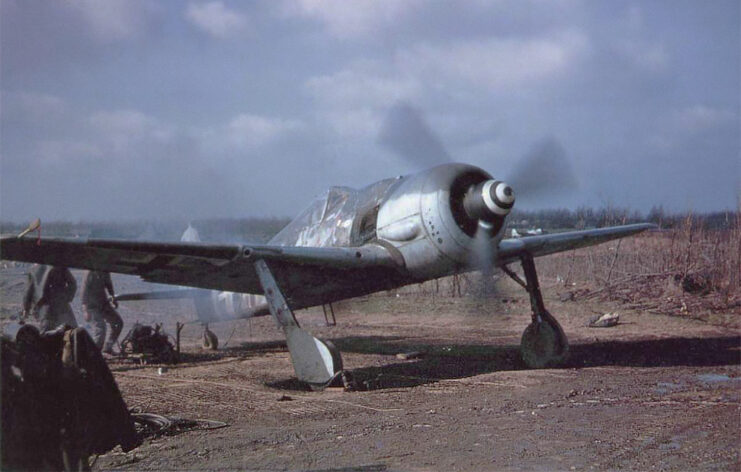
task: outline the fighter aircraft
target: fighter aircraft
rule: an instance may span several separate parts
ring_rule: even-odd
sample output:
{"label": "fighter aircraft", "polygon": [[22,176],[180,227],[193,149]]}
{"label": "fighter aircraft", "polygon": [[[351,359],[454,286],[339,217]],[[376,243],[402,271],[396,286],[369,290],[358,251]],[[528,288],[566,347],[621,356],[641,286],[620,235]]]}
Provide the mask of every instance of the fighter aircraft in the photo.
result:
{"label": "fighter aircraft", "polygon": [[[300,328],[293,311],[464,272],[499,266],[529,293],[533,320],[522,335],[521,353],[526,365],[535,368],[561,363],[568,351],[568,341],[561,327],[544,305],[533,258],[629,236],[654,226],[646,223],[508,239],[503,238],[506,217],[515,203],[514,188],[480,168],[460,163],[446,163],[414,174],[382,180],[359,190],[335,186],[313,203],[265,245],[237,244],[214,244],[198,242],[154,242],[101,239],[36,238],[30,235],[0,238],[0,259],[11,260],[135,275],[148,282],[263,296],[249,310],[267,309],[284,332],[297,379],[319,388],[331,381],[342,368],[341,354],[328,342],[322,341]],[[508,265],[520,261],[526,280],[522,280]]]}
{"label": "fighter aircraft", "polygon": [[[568,356],[568,341],[561,327],[544,305],[533,258],[625,237],[655,227],[650,224],[636,224],[579,231],[504,239],[506,219],[516,201],[513,187],[476,166],[451,162],[450,156],[417,109],[402,101],[391,107],[379,135],[379,142],[414,164],[443,163],[417,173],[382,180],[358,190],[346,187],[332,187],[303,211],[265,245],[200,243],[195,230],[187,230],[180,242],[157,242],[97,239],[34,238],[26,234],[37,227],[37,221],[19,236],[0,238],[0,259],[12,260],[136,275],[149,282],[189,287],[150,296],[157,298],[193,298],[201,323],[224,318],[245,318],[269,313],[284,332],[297,378],[318,389],[329,384],[343,368],[340,354],[330,342],[320,340],[300,328],[293,311],[459,273],[500,268],[528,292],[533,316],[521,339],[521,356],[528,367],[537,368],[558,364]],[[511,179],[525,196],[546,192],[571,191],[576,184],[560,144],[548,139],[518,163]],[[518,276],[508,265],[520,261],[525,280]]]}

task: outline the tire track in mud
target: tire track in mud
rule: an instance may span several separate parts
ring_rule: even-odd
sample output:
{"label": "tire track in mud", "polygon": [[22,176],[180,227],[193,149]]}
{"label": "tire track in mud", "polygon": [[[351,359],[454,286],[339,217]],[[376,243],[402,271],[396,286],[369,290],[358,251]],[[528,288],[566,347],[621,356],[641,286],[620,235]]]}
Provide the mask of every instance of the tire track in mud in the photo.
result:
{"label": "tire track in mud", "polygon": [[[235,383],[232,379],[228,382],[219,382],[202,379],[168,378],[128,372],[116,372],[117,377],[126,398],[129,402],[136,405],[147,404],[155,404],[166,409],[170,408],[183,409],[196,409],[204,405],[230,413],[248,410],[274,413],[278,412],[289,415],[301,417],[332,412],[336,412],[340,409],[360,409],[381,412],[399,411],[399,408],[379,408],[355,402],[326,397],[327,393],[313,393],[284,395],[280,392]],[[219,367],[217,374],[222,374],[234,369],[227,367]],[[166,383],[150,387],[143,385],[142,380],[152,383]],[[216,378],[223,378],[223,375],[215,375]]]}
{"label": "tire track in mud", "polygon": [[125,397],[128,402],[135,405],[150,404],[166,410],[199,410],[206,406],[210,409],[214,409],[236,414],[247,411],[258,411],[274,410],[278,395],[265,392],[235,384],[215,382],[206,380],[177,378],[173,377],[157,377],[145,374],[125,373],[119,373],[115,374],[121,386]]}

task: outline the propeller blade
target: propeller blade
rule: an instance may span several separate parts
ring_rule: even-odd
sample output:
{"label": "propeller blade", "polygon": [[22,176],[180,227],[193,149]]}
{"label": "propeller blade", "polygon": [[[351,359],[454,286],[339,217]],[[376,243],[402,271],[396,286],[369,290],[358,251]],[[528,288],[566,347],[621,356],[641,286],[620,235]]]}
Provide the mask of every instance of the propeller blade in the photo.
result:
{"label": "propeller blade", "polygon": [[509,184],[514,188],[518,196],[527,201],[539,198],[557,196],[571,190],[579,184],[563,147],[556,138],[547,138],[537,142],[523,158],[517,163],[511,176],[507,179]]}
{"label": "propeller blade", "polygon": [[416,166],[430,166],[450,162],[451,158],[441,141],[433,132],[419,110],[406,102],[400,101],[390,108],[382,125],[379,137],[379,142]]}
{"label": "propeller blade", "polygon": [[494,247],[492,239],[493,226],[485,222],[480,221],[475,234],[471,254],[471,266],[479,268],[481,277],[481,284],[475,295],[485,298],[495,293],[494,288]]}

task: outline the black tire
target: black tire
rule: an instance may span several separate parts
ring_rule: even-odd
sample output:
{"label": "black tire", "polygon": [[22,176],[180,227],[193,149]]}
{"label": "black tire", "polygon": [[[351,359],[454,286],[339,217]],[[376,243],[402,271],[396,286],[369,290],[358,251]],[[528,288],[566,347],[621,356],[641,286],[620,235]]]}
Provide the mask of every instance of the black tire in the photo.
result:
{"label": "black tire", "polygon": [[536,369],[556,366],[562,364],[568,358],[568,341],[560,325],[548,312],[541,315],[542,322],[538,323],[531,323],[524,332],[521,339],[520,350],[523,362],[530,368]]}

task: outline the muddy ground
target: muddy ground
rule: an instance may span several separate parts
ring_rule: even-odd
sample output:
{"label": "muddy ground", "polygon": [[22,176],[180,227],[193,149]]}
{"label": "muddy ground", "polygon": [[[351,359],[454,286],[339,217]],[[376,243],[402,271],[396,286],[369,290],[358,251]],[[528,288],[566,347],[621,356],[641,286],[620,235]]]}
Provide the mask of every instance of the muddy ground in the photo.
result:
{"label": "muddy ground", "polygon": [[[487,299],[435,297],[418,295],[378,296],[336,304],[338,326],[326,327],[321,309],[297,312],[300,323],[314,334],[333,341],[343,354],[344,364],[359,381],[369,381],[376,389],[361,392],[305,391],[295,382],[289,356],[279,331],[269,318],[212,325],[223,347],[213,354],[199,349],[201,329],[193,324],[183,330],[184,361],[160,374],[158,365],[138,366],[129,361],[112,360],[110,364],[127,404],[141,411],[226,422],[228,428],[187,432],[148,440],[136,450],[125,454],[117,450],[97,459],[93,470],[344,470],[367,471],[400,470],[602,470],[606,469],[657,470],[741,470],[741,339],[738,327],[722,327],[678,316],[662,316],[623,308],[609,302],[560,302],[556,283],[544,279],[546,305],[561,322],[571,342],[571,356],[565,368],[525,371],[518,354],[519,337],[529,321],[529,306],[525,292],[510,281],[500,282],[497,295]],[[175,321],[192,318],[194,309],[185,302],[129,302],[120,309],[128,329],[134,321],[161,322],[173,333]],[[22,268],[5,269],[0,280],[3,320],[19,310]],[[599,329],[584,327],[591,315],[615,311],[621,315],[619,326]],[[136,279],[116,276],[119,293],[145,286]],[[421,359],[401,360],[395,354],[410,351],[423,352]]]}

